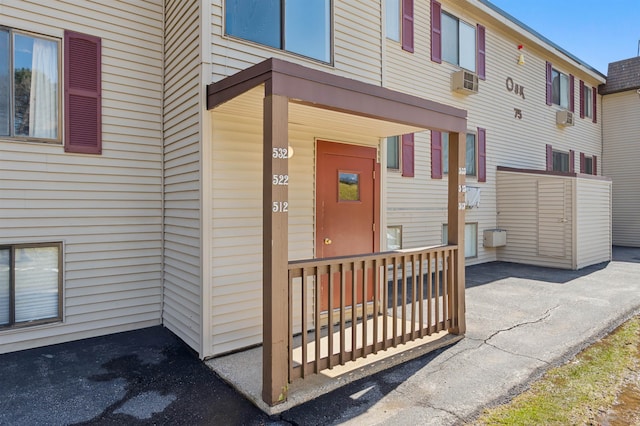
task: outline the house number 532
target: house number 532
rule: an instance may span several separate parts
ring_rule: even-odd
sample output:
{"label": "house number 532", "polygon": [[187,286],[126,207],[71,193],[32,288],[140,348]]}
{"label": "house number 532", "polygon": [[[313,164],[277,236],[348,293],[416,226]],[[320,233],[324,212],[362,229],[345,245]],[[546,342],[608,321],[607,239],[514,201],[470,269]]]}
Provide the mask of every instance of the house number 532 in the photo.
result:
{"label": "house number 532", "polygon": [[273,159],[287,159],[288,157],[288,148],[273,148],[272,155]]}

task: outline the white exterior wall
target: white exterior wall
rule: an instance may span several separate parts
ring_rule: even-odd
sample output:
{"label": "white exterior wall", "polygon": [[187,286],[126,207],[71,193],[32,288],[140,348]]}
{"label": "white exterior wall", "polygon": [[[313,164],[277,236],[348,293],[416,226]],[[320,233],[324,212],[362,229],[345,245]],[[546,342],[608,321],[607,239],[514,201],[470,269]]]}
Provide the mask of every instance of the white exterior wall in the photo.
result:
{"label": "white exterior wall", "polygon": [[[217,355],[262,342],[262,137],[262,112],[254,105],[261,105],[262,88],[257,88],[239,102],[232,102],[217,109],[212,114],[212,137],[214,141],[212,157],[212,233],[211,240],[212,306],[211,310],[212,340],[210,355]],[[289,142],[294,150],[294,156],[288,160],[289,172],[288,184],[289,260],[313,258],[315,249],[314,215],[315,207],[315,147],[317,139],[377,146],[380,141],[339,129],[317,128],[292,124],[289,128]],[[294,320],[300,314],[294,311]],[[249,99],[253,107],[246,104]]]}
{"label": "white exterior wall", "polygon": [[613,182],[613,244],[623,246],[640,246],[640,197],[638,197],[640,182],[637,171],[640,160],[640,95],[634,90],[603,96],[603,131],[604,163],[603,174],[611,178]]}
{"label": "white exterior wall", "polygon": [[[546,144],[552,144],[557,150],[575,150],[575,170],[579,171],[580,152],[601,157],[601,115],[597,123],[579,117],[579,80],[583,79],[590,88],[601,83],[583,68],[551,54],[484,13],[474,12],[474,8],[443,1],[441,9],[474,26],[478,23],[486,27],[486,80],[480,80],[478,94],[464,95],[451,91],[450,75],[461,68],[443,61],[440,65],[431,61],[430,38],[430,1],[417,0],[415,4],[415,53],[404,52],[398,42],[385,39],[384,50],[383,83],[389,88],[468,110],[468,131],[476,132],[478,127],[486,129],[486,159],[487,183],[478,183],[474,177],[467,177],[467,185],[481,188],[480,207],[466,210],[466,223],[478,223],[478,258],[466,260],[468,265],[496,260],[496,249],[482,247],[482,231],[496,227],[496,166],[546,170]],[[446,222],[447,190],[447,178],[431,180],[430,133],[426,132],[415,136],[415,178],[402,177],[399,172],[388,172],[387,211],[387,225],[403,225],[403,248],[441,243],[442,224]],[[559,107],[545,105],[545,63],[548,59],[558,71],[574,75],[576,126],[563,128],[555,125],[555,114]],[[525,99],[506,89],[506,82],[509,77],[517,84],[524,87]],[[524,44],[525,65],[517,65],[519,44]],[[514,107],[522,110],[522,119],[515,119]],[[598,102],[598,114],[602,110],[600,96]]]}
{"label": "white exterior wall", "polygon": [[102,130],[103,152],[100,156],[65,153],[62,145],[56,145],[0,139],[0,244],[14,244],[34,242],[63,242],[63,321],[55,324],[0,330],[0,353],[161,324],[161,274],[162,66],[162,3],[158,1],[126,1],[105,4],[85,1],[71,3],[60,1],[36,2],[7,0],[0,7],[0,25],[50,36],[61,40],[65,29],[97,36],[102,39]]}
{"label": "white exterior wall", "polygon": [[174,0],[165,2],[165,85],[164,108],[164,212],[165,216],[164,237],[164,287],[163,324],[202,355],[202,304],[203,296],[201,252],[202,247],[201,204],[202,153],[204,148],[201,131],[204,104],[201,57],[200,4],[198,0]]}
{"label": "white exterior wall", "polygon": [[576,261],[574,267],[578,269],[589,265],[612,260],[612,218],[611,213],[612,191],[612,182],[607,180],[582,179],[576,180],[576,205],[575,212],[577,216],[576,223],[578,231],[576,237]]}

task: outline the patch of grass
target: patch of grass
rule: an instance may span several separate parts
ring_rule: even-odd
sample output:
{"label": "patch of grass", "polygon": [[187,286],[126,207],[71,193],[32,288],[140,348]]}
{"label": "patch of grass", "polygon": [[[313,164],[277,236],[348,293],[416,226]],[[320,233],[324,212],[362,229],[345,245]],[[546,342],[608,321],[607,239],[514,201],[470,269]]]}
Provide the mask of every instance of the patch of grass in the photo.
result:
{"label": "patch of grass", "polygon": [[635,317],[621,326],[608,336],[583,351],[572,361],[562,366],[550,370],[527,391],[518,396],[508,404],[487,410],[483,414],[475,423],[479,425],[558,425],[591,423],[595,421],[599,411],[612,405],[629,371],[635,368],[639,356],[638,343],[640,335],[640,318]]}

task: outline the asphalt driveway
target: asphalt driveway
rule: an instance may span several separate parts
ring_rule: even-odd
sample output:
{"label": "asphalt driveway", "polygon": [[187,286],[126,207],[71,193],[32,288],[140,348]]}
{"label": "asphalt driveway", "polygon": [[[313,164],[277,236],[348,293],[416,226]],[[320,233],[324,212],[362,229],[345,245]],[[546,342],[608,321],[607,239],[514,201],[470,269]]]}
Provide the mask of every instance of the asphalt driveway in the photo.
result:
{"label": "asphalt driveway", "polygon": [[575,271],[568,271],[498,262],[467,267],[467,331],[465,339],[453,345],[355,382],[272,418],[263,413],[222,381],[178,339],[163,327],[156,327],[8,354],[0,355],[0,425],[116,425],[156,424],[161,425],[243,425],[282,424],[313,425],[346,424],[362,425],[377,424],[459,424],[472,420],[484,407],[508,400],[551,367],[563,363],[640,310],[640,248],[614,248],[614,261]]}

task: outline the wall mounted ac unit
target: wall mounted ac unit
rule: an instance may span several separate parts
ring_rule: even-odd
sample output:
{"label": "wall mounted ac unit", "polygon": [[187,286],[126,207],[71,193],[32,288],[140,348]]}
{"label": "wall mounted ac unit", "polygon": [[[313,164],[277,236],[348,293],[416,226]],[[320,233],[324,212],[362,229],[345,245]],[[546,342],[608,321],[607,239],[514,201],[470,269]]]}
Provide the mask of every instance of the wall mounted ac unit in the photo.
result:
{"label": "wall mounted ac unit", "polygon": [[572,112],[565,110],[561,110],[556,112],[556,122],[558,125],[567,126],[573,126],[574,124],[574,116]]}
{"label": "wall mounted ac unit", "polygon": [[462,70],[456,72],[452,74],[452,90],[456,91],[460,93],[469,94],[473,94],[478,93],[479,87],[479,81],[477,75],[468,71]]}

